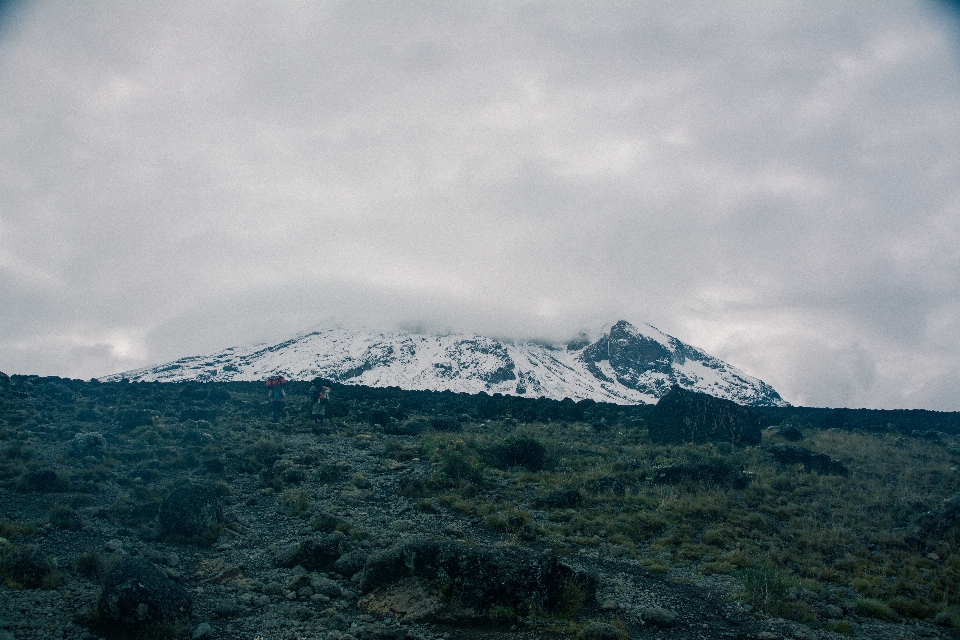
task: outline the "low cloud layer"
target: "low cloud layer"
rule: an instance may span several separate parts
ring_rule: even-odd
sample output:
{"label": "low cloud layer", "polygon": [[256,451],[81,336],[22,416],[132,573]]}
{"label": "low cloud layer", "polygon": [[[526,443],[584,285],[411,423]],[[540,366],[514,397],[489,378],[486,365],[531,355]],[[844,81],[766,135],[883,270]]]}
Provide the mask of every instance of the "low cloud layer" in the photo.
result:
{"label": "low cloud layer", "polygon": [[769,382],[792,404],[960,410],[960,38],[956,17],[940,4],[768,2],[452,3],[20,3],[0,11],[0,358],[3,372],[90,377],[242,343],[284,338],[324,323],[487,333],[502,337],[560,339],[622,319],[652,324]]}

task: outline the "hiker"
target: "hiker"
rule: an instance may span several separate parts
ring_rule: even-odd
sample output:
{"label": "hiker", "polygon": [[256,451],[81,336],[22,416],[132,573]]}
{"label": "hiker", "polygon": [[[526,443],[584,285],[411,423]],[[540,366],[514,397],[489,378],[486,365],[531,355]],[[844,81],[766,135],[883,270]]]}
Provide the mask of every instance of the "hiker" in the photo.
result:
{"label": "hiker", "polygon": [[273,406],[273,419],[275,423],[279,423],[285,395],[283,387],[286,381],[283,376],[269,376],[266,381],[266,385],[268,388],[268,397]]}
{"label": "hiker", "polygon": [[313,385],[310,390],[314,403],[311,412],[315,427],[324,427],[326,409],[329,399],[330,386],[326,386],[325,381],[318,378],[313,381]]}

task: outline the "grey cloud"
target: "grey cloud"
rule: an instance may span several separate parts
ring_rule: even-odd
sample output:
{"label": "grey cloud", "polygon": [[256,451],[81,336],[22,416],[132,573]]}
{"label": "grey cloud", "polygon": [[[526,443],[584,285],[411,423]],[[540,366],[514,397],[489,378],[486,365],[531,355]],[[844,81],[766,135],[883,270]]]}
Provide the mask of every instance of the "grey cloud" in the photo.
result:
{"label": "grey cloud", "polygon": [[79,4],[19,3],[0,37],[0,296],[0,368],[88,376],[249,341],[284,337],[322,322],[413,326],[561,339],[580,329],[623,318],[652,323],[773,383],[792,402],[955,408],[960,286],[960,64],[958,31],[945,26],[935,5],[835,3],[511,3]]}

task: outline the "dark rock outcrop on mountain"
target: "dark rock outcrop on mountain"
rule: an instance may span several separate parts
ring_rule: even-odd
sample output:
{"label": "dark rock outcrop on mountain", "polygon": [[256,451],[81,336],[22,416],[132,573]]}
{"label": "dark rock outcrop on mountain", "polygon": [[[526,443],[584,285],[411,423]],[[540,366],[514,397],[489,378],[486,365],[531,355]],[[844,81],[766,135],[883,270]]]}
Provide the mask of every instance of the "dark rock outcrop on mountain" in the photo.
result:
{"label": "dark rock outcrop on mountain", "polygon": [[[612,326],[608,334],[583,349],[581,359],[594,377],[607,382],[619,384],[655,398],[662,398],[674,386],[695,390],[703,384],[703,374],[694,373],[685,366],[688,362],[698,364],[700,371],[710,371],[726,380],[726,388],[719,394],[745,404],[760,406],[785,404],[775,390],[765,383],[747,378],[736,369],[700,350],[656,330],[649,335],[622,319]],[[606,372],[603,365],[608,365]]]}
{"label": "dark rock outcrop on mountain", "polygon": [[[672,353],[659,342],[639,333],[626,321],[620,321],[613,326],[607,335],[585,349],[581,357],[593,375],[603,380],[614,381],[601,371],[598,364],[607,360],[616,374],[616,380],[628,387],[633,388],[659,396],[669,389],[669,377],[672,372]],[[663,374],[666,378],[657,378],[653,384],[641,381],[643,374],[650,372]]]}
{"label": "dark rock outcrop on mountain", "polygon": [[700,393],[685,390],[676,385],[655,406],[648,420],[649,435],[653,442],[675,444],[689,443],[728,442],[737,445],[759,444],[761,439],[760,421],[752,411],[733,402]]}

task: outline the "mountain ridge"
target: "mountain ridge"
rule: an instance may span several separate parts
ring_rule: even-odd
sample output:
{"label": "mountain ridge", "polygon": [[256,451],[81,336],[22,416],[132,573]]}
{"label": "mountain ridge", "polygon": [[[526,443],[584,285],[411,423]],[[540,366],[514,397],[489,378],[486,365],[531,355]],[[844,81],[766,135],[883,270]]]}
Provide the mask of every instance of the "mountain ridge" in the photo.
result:
{"label": "mountain ridge", "polygon": [[281,373],[294,381],[323,377],[342,383],[419,390],[498,393],[528,397],[585,399],[622,404],[655,404],[673,385],[735,401],[746,406],[788,406],[770,385],[648,324],[637,327],[622,319],[595,341],[575,340],[565,344],[549,344],[542,341],[504,341],[469,333],[437,335],[403,330],[384,332],[351,330],[339,327],[314,330],[274,344],[262,343],[245,347],[232,347],[210,354],[186,357],[160,365],[113,374],[101,380],[162,381],[250,381]]}

